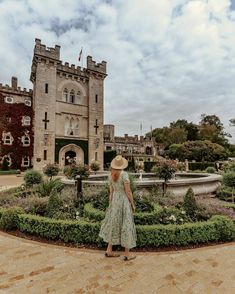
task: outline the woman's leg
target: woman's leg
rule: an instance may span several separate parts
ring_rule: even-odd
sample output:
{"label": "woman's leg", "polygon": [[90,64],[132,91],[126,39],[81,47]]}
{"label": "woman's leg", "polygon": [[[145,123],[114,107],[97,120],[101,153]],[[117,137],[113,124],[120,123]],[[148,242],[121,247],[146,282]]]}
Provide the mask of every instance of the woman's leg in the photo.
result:
{"label": "woman's leg", "polygon": [[131,260],[136,258],[136,255],[130,253],[130,249],[129,248],[125,248],[124,259],[124,260],[128,261],[126,260]]}
{"label": "woman's leg", "polygon": [[109,242],[107,248],[106,252],[108,253],[112,253],[112,244],[110,243]]}

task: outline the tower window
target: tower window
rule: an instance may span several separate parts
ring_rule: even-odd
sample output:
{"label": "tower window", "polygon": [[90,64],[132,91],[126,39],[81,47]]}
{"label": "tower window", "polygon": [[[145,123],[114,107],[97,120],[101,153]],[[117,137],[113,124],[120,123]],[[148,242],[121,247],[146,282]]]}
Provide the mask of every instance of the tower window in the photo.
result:
{"label": "tower window", "polygon": [[70,103],[75,103],[75,94],[74,90],[71,90],[70,95]]}
{"label": "tower window", "polygon": [[48,93],[48,83],[46,83],[45,86],[45,93]]}
{"label": "tower window", "polygon": [[68,99],[69,101],[68,96],[68,91],[66,87],[63,92],[63,95],[64,99],[62,99],[66,102],[69,102]]}
{"label": "tower window", "polygon": [[98,103],[98,95],[96,93],[95,98],[95,102]]}
{"label": "tower window", "polygon": [[44,150],[44,160],[47,160],[47,150]]}

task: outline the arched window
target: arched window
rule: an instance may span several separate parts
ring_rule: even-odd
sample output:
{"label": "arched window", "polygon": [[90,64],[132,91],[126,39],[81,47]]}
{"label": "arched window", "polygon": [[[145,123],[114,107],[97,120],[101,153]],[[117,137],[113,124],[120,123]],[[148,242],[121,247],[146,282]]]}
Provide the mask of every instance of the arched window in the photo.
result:
{"label": "arched window", "polygon": [[25,126],[29,126],[31,123],[31,118],[28,116],[23,116],[22,121],[22,125]]}
{"label": "arched window", "polygon": [[68,90],[66,87],[63,92],[63,99],[65,102],[69,102],[68,95]]}
{"label": "arched window", "polygon": [[31,164],[30,163],[29,157],[23,157],[22,160],[22,165],[23,167],[27,167]]}
{"label": "arched window", "polygon": [[69,135],[72,135],[73,137],[74,133],[74,119],[72,118],[71,117],[70,122]]}
{"label": "arched window", "polygon": [[70,93],[70,101],[68,102],[72,103],[75,103],[75,94],[74,90],[71,90]]}
{"label": "arched window", "polygon": [[22,137],[22,140],[23,146],[29,146],[30,144],[30,140],[29,136],[26,136],[26,135]]}
{"label": "arched window", "polygon": [[70,121],[69,117],[66,117],[65,120],[65,135],[69,135],[70,129]]}
{"label": "arched window", "polygon": [[77,98],[78,104],[81,104],[82,102],[82,98],[81,93],[79,90],[77,93]]}
{"label": "arched window", "polygon": [[3,132],[2,138],[4,146],[5,145],[12,145],[12,144],[14,140],[10,132],[7,133]]}

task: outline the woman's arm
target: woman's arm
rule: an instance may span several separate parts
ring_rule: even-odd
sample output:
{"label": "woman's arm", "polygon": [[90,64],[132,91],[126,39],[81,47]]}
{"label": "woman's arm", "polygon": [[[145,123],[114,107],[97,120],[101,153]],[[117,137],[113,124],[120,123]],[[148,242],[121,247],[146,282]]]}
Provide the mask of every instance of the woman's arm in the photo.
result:
{"label": "woman's arm", "polygon": [[130,183],[128,182],[124,182],[124,188],[129,201],[130,201],[133,213],[135,212],[135,206],[132,193],[130,186]]}

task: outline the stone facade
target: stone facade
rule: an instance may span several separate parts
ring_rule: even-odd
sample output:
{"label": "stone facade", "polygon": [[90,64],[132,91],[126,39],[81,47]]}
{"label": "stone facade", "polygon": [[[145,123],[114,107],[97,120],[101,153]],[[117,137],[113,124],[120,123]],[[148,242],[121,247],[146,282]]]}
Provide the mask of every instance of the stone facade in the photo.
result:
{"label": "stone facade", "polygon": [[116,150],[118,155],[119,153],[130,161],[134,159],[135,165],[138,169],[144,169],[144,161],[153,161],[157,155],[157,146],[154,140],[147,138],[147,137],[135,135],[136,136],[130,136],[126,134],[122,137],[115,136],[115,125],[104,125],[104,144],[105,150]]}
{"label": "stone facade", "polygon": [[35,110],[34,124],[35,130],[34,159],[34,168],[38,169],[42,169],[45,164],[52,162],[56,162],[62,167],[65,165],[68,157],[76,157],[78,162],[79,161],[89,164],[96,159],[103,167],[103,94],[103,85],[106,74],[106,61],[98,64],[93,61],[91,56],[87,56],[87,68],[76,67],[60,60],[60,46],[57,45],[53,48],[47,48],[36,38],[30,79],[33,84],[33,102]]}
{"label": "stone facade", "polygon": [[33,119],[33,110],[32,99],[33,91],[18,87],[18,82],[16,77],[12,77],[11,86],[0,84],[0,138],[1,136],[0,145],[0,164],[6,158],[10,168],[19,169],[24,169],[32,166],[33,152],[33,125],[32,127]]}

